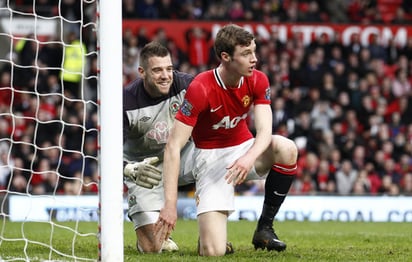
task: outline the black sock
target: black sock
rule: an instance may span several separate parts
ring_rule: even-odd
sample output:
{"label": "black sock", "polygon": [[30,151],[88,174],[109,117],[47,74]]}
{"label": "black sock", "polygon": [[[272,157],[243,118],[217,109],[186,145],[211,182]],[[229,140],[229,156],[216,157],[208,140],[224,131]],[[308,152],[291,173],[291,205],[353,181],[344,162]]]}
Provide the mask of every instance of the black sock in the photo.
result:
{"label": "black sock", "polygon": [[269,173],[265,183],[265,192],[264,203],[271,206],[275,206],[275,207],[279,206],[283,203],[290,188],[294,179],[294,174],[284,174],[279,172],[272,169]]}
{"label": "black sock", "polygon": [[268,175],[266,179],[265,186],[265,192],[264,203],[262,211],[258,224],[258,229],[259,229],[265,226],[273,227],[273,221],[280,207],[284,201],[294,179],[295,170],[288,172],[282,172],[273,168],[272,168]]}

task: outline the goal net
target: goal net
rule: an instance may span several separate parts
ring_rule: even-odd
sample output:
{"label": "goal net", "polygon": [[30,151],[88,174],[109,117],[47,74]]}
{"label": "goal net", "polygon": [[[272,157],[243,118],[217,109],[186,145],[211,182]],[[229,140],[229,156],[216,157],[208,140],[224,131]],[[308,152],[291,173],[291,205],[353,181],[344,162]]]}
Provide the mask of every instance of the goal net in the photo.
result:
{"label": "goal net", "polygon": [[84,0],[80,1],[0,0],[0,261],[123,261],[123,188],[121,172],[121,138],[121,89],[122,85],[121,66],[121,1]]}

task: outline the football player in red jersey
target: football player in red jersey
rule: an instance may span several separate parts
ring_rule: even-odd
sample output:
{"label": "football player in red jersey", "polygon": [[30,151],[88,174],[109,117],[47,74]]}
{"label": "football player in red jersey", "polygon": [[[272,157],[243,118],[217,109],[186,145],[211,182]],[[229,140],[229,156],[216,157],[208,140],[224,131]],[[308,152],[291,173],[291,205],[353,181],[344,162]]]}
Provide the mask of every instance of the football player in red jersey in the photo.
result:
{"label": "football player in red jersey", "polygon": [[[255,248],[282,251],[286,249],[286,244],[279,240],[273,228],[273,221],[285,198],[296,174],[298,151],[294,142],[286,137],[272,134],[272,114],[270,104],[270,86],[268,78],[263,72],[255,69],[257,63],[255,38],[253,34],[232,23],[221,28],[217,34],[214,44],[215,51],[221,63],[217,68],[198,74],[190,84],[183,103],[176,116],[164,153],[164,184],[165,204],[160,213],[155,230],[167,238],[175,226],[177,218],[177,188],[179,176],[179,166],[181,161],[179,153],[191,136],[196,146],[192,155],[193,173],[196,183],[196,199],[199,230],[199,256],[220,256],[226,254],[227,232],[227,218],[234,210],[234,186],[250,179],[265,179],[265,191],[263,207],[252,241]],[[248,128],[246,120],[248,112],[253,109],[256,132],[255,138]]]}

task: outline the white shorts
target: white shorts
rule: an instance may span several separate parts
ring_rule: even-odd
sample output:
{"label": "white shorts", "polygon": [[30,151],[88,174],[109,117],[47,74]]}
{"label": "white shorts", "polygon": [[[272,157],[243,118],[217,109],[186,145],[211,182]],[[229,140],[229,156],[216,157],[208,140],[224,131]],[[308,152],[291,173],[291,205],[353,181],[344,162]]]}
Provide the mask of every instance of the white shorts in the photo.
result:
{"label": "white shorts", "polygon": [[[228,184],[224,177],[227,172],[226,167],[231,164],[248,150],[254,142],[253,138],[239,145],[231,147],[216,149],[201,149],[195,148],[194,154],[194,158],[195,167],[194,171],[196,180],[196,195],[197,215],[211,211],[228,211],[230,215],[234,210],[234,184]],[[257,175],[255,168],[252,168],[248,175],[246,180],[264,179],[266,175],[261,177]]]}
{"label": "white shorts", "polygon": [[[134,214],[144,212],[154,212],[158,213],[164,204],[164,199],[163,180],[161,180],[159,184],[151,189],[149,189],[138,186],[127,177],[124,182],[128,189],[128,215],[134,223],[136,228],[149,223],[147,222],[156,222],[157,218],[153,220],[152,216],[147,216],[143,214],[136,217]],[[195,182],[192,174],[193,166],[192,158],[194,147],[194,143],[188,143],[181,152],[181,161],[179,181],[179,185],[186,185]],[[162,163],[157,166],[160,169],[164,168]],[[141,222],[140,219],[144,219]]]}
{"label": "white shorts", "polygon": [[134,225],[134,228],[135,230],[140,227],[145,225],[152,224],[156,223],[156,222],[158,219],[159,215],[159,211],[151,211],[147,212],[140,212],[136,213],[131,216],[131,219]]}
{"label": "white shorts", "polygon": [[[227,184],[224,177],[227,171],[226,167],[246,152],[254,144],[254,138],[239,145],[231,147],[215,149],[204,149],[194,148],[193,143],[183,149],[181,156],[181,167],[179,178],[179,186],[196,182],[196,194],[195,192],[197,211],[197,215],[207,212],[214,211],[227,211],[230,215],[234,210],[234,184]],[[126,180],[125,182],[129,189],[128,196],[128,202],[129,206],[128,215],[133,222],[136,229],[144,225],[157,222],[159,212],[164,204],[163,179],[158,186],[152,189],[148,189],[138,186],[133,182]],[[255,168],[252,168],[245,180],[252,180],[263,179],[267,176],[262,176],[257,175]],[[160,164],[159,168],[163,167]]]}

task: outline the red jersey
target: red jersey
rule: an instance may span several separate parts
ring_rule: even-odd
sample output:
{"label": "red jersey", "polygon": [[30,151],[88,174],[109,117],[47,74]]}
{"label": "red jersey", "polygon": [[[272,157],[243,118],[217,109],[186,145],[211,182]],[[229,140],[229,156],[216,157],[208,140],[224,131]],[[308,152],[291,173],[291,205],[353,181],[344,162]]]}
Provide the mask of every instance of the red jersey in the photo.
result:
{"label": "red jersey", "polygon": [[254,70],[250,77],[242,77],[237,87],[226,87],[218,73],[218,68],[198,74],[194,79],[189,86],[183,103],[175,118],[180,121],[193,127],[192,137],[196,147],[206,149],[221,148],[238,145],[253,137],[248,127],[246,120],[249,111],[252,104],[270,104],[270,88],[267,76],[262,71]]}

